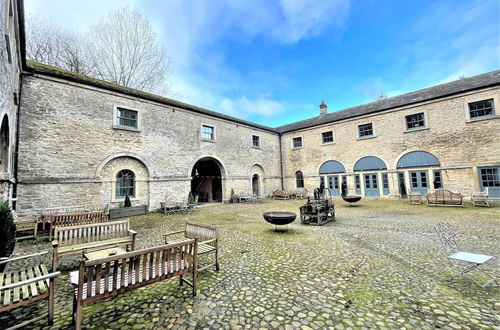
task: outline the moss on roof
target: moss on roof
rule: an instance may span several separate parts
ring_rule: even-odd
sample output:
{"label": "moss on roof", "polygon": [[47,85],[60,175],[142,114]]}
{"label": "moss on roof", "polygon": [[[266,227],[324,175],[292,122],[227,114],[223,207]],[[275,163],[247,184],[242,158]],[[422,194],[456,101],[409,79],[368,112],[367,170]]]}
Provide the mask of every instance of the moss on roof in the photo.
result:
{"label": "moss on roof", "polygon": [[273,128],[237,118],[236,117],[228,116],[218,112],[199,107],[175,100],[150,93],[109,82],[91,77],[78,73],[41,63],[27,60],[27,68],[35,73],[43,74],[51,76],[97,87],[149,100],[195,112],[245,125],[276,133],[276,132]]}

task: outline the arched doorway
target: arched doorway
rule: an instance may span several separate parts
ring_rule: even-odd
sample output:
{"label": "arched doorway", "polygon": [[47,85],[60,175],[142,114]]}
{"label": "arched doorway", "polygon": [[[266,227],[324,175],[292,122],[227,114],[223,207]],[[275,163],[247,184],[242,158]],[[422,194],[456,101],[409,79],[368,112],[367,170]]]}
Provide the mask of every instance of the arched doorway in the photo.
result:
{"label": "arched doorway", "polygon": [[210,157],[205,157],[197,161],[193,167],[191,174],[191,190],[194,196],[198,195],[198,202],[221,202],[223,197],[222,184],[222,175],[221,166],[218,161]]}
{"label": "arched doorway", "polygon": [[258,174],[254,174],[252,178],[252,192],[254,196],[260,196],[259,181],[259,176]]}
{"label": "arched doorway", "polygon": [[9,169],[9,128],[8,119],[7,115],[5,115],[2,121],[2,123],[0,129],[0,171],[3,173],[7,173]]}

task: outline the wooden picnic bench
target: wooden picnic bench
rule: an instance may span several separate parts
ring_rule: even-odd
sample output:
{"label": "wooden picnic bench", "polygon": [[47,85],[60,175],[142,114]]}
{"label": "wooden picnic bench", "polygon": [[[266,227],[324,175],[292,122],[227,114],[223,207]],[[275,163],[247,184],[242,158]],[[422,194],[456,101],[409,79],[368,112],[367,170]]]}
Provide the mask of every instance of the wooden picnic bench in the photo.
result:
{"label": "wooden picnic bench", "polygon": [[92,212],[76,213],[61,214],[49,215],[47,217],[50,224],[49,233],[49,240],[52,241],[53,236],[55,227],[60,226],[72,226],[79,225],[105,222],[107,219],[107,217],[103,211],[96,211]]}
{"label": "wooden picnic bench", "polygon": [[[0,312],[6,311],[35,302],[41,299],[48,298],[48,322],[50,326],[53,322],[55,291],[55,285],[54,278],[60,274],[60,272],[49,273],[46,266],[41,261],[41,256],[48,253],[47,251],[25,256],[11,258],[0,262],[0,264],[6,264],[12,262],[34,257],[38,257],[38,264],[31,264],[30,266],[13,271],[6,270],[0,274]],[[43,319],[46,316],[42,315],[33,319],[27,320],[8,329],[14,329],[23,328],[29,324]],[[0,327],[6,326],[3,323]]]}
{"label": "wooden picnic bench", "polygon": [[476,192],[472,193],[471,197],[471,201],[474,207],[475,206],[484,206],[489,207],[488,194],[488,188],[485,188],[484,190],[480,192]]}
{"label": "wooden picnic bench", "polygon": [[463,197],[461,194],[452,192],[450,190],[442,189],[438,189],[432,192],[431,192],[426,195],[427,203],[428,206],[463,206]]}
{"label": "wooden picnic bench", "polygon": [[129,219],[118,221],[72,226],[55,227],[55,238],[52,242],[53,250],[53,270],[55,271],[57,267],[58,261],[61,257],[68,255],[81,254],[88,251],[104,249],[110,247],[127,246],[130,250],[134,250],[135,244],[136,232],[129,229]]}
{"label": "wooden picnic bench", "polygon": [[[70,274],[71,282],[74,286],[73,313],[73,322],[76,329],[80,329],[82,321],[82,310],[83,306],[132,290],[167,279],[178,276],[180,284],[186,283],[192,287],[192,295],[196,296],[197,266],[197,243],[195,239],[178,243],[161,246],[93,260],[81,261],[79,270]],[[182,277],[189,273],[193,274],[192,284]]]}
{"label": "wooden picnic bench", "polygon": [[[19,217],[16,211],[12,210],[12,216],[14,222],[17,239],[37,238],[38,226],[38,222],[36,217],[31,218],[23,217]],[[25,233],[28,232],[28,235]],[[17,235],[20,234],[18,237]]]}
{"label": "wooden picnic bench", "polygon": [[[214,226],[188,221],[187,222],[184,230],[177,231],[168,233],[164,235],[165,240],[165,244],[179,243],[191,239],[197,239],[198,243],[198,254],[199,256],[211,254],[215,254],[215,263],[214,263],[216,271],[220,270],[219,262],[218,239],[218,228]],[[183,233],[183,237],[177,238],[169,238],[169,236],[175,235],[179,235]],[[210,264],[199,269],[200,271],[212,266],[214,264]]]}

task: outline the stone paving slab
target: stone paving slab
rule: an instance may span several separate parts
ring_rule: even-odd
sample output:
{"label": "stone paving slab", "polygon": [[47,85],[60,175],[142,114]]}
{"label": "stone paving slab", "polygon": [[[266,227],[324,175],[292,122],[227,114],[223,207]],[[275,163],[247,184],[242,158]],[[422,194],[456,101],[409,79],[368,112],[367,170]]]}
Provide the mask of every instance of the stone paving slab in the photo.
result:
{"label": "stone paving slab", "polygon": [[[177,280],[163,281],[83,308],[83,328],[136,329],[202,329],[324,329],[400,328],[411,329],[490,329],[500,327],[499,308],[499,289],[491,286],[483,290],[467,277],[461,278],[454,286],[447,281],[456,268],[440,251],[440,243],[432,226],[439,221],[448,220],[458,235],[461,246],[474,252],[491,254],[497,257],[489,266],[498,276],[500,249],[498,242],[500,208],[476,209],[469,207],[445,210],[418,205],[409,205],[403,201],[363,201],[353,208],[337,200],[337,220],[321,227],[303,226],[297,221],[288,226],[288,231],[276,233],[262,218],[261,213],[272,210],[298,211],[298,206],[306,201],[267,201],[260,205],[228,204],[200,208],[190,215],[170,215],[154,214],[131,218],[131,228],[137,231],[137,249],[163,244],[163,233],[181,229],[186,219],[220,226],[221,232],[221,272],[210,270],[199,273],[199,289],[197,297],[192,297],[187,286],[180,287]],[[65,329],[71,326],[72,291],[67,271],[78,267],[78,257],[66,257],[61,260],[61,268],[66,271],[56,281],[57,293],[54,329]],[[0,315],[0,328],[13,324],[29,315],[41,315],[46,312],[46,302],[41,302]],[[50,248],[48,241],[41,237],[36,242],[22,241],[15,252],[21,254]],[[43,320],[30,327],[36,329],[47,328]]]}

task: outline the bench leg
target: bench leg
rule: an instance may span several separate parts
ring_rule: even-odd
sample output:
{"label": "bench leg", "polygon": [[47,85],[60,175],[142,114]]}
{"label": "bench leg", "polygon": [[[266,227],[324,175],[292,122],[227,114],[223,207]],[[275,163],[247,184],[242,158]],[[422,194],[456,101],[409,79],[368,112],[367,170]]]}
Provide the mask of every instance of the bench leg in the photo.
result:
{"label": "bench leg", "polygon": [[76,304],[76,310],[74,314],[74,325],[76,330],[80,330],[81,329],[82,317],[82,306],[77,299]]}
{"label": "bench leg", "polygon": [[218,247],[215,251],[215,266],[217,273],[220,270],[219,259]]}
{"label": "bench leg", "polygon": [[182,286],[183,284],[183,275],[180,275],[179,278],[179,285]]}
{"label": "bench leg", "polygon": [[55,291],[55,279],[53,278],[52,277],[49,281],[49,292],[48,311],[48,324],[51,325],[53,324],[54,312]]}

